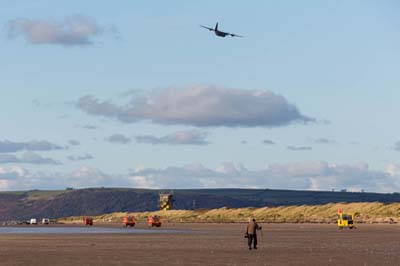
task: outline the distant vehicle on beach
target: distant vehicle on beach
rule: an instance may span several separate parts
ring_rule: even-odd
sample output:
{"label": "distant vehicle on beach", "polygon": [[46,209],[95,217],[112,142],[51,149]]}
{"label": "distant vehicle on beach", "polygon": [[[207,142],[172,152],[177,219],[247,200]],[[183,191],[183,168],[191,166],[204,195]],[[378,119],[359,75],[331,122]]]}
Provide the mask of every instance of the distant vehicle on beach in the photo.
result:
{"label": "distant vehicle on beach", "polygon": [[131,227],[135,226],[136,222],[136,219],[134,217],[130,216],[126,216],[125,218],[124,216],[123,223],[125,227],[131,226],[129,227]]}
{"label": "distant vehicle on beach", "polygon": [[155,226],[156,227],[161,227],[162,223],[162,220],[160,216],[154,215],[156,216],[149,216],[148,221],[148,226],[151,227]]}
{"label": "distant vehicle on beach", "polygon": [[93,218],[89,217],[85,217],[84,220],[84,224],[87,226],[93,226]]}

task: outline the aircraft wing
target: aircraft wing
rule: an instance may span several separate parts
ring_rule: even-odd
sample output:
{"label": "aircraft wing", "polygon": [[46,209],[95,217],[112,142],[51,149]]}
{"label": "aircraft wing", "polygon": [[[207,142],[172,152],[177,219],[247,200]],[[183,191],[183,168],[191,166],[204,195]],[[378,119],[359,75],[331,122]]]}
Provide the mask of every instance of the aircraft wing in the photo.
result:
{"label": "aircraft wing", "polygon": [[234,37],[238,37],[243,38],[243,36],[231,33],[227,33],[231,36]]}
{"label": "aircraft wing", "polygon": [[202,25],[199,26],[207,29],[211,31],[215,31],[213,30],[215,29],[207,27]]}

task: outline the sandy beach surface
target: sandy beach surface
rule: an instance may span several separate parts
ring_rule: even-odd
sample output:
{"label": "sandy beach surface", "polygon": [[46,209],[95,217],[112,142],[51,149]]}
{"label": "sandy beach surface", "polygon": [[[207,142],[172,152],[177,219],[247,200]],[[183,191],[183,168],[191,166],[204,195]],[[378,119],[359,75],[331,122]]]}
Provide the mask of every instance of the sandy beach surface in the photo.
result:
{"label": "sandy beach surface", "polygon": [[[124,233],[125,229],[118,233],[42,233],[0,233],[0,266],[7,266],[31,265],[35,266],[58,265],[62,266],[79,265],[83,266],[96,265],[112,266],[117,265],[285,265],[307,266],[316,265],[366,265],[395,266],[400,265],[400,226],[396,224],[360,224],[356,230],[338,230],[335,224],[262,224],[263,228],[262,232],[258,234],[259,242],[258,250],[248,250],[244,234],[246,224],[164,224],[162,228],[153,228],[151,233],[147,231],[132,233]],[[95,225],[95,227],[113,227],[120,228],[120,225]],[[148,229],[146,224],[138,224],[135,228]]]}

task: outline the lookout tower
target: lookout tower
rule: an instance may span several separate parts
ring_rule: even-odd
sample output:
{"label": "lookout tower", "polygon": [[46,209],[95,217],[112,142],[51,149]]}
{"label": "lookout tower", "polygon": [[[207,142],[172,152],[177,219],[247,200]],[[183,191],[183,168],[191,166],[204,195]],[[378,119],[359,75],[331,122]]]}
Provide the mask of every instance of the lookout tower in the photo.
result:
{"label": "lookout tower", "polygon": [[173,194],[171,193],[160,193],[159,196],[159,206],[161,210],[169,210],[173,208]]}

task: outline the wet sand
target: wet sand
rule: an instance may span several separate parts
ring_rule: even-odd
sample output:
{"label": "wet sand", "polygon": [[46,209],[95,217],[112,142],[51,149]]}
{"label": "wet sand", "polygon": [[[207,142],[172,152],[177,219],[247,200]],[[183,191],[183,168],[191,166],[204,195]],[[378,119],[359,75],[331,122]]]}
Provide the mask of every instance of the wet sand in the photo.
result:
{"label": "wet sand", "polygon": [[[285,265],[308,265],[350,265],[354,266],[363,265],[382,265],[394,266],[400,265],[400,225],[378,224],[370,225],[362,224],[355,230],[338,230],[335,225],[319,224],[263,224],[263,232],[258,235],[259,241],[259,250],[248,250],[244,233],[245,224],[167,224],[160,229],[183,230],[177,234],[166,233],[162,231],[151,234],[116,234],[112,233],[102,234],[0,234],[0,266],[35,265],[41,266],[52,265],[110,266],[119,265]],[[137,228],[147,229],[146,224],[139,224]]]}

